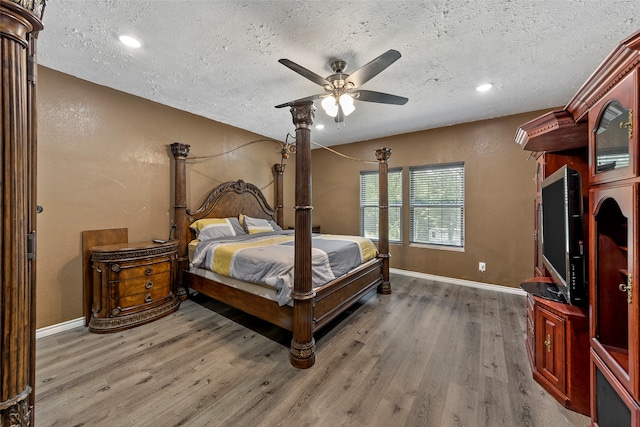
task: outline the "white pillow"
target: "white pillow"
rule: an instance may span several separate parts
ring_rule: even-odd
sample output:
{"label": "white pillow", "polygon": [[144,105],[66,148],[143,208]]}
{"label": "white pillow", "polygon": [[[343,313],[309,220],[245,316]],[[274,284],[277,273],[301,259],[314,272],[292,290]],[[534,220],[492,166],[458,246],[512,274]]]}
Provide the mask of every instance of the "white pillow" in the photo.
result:
{"label": "white pillow", "polygon": [[271,232],[275,230],[269,221],[264,219],[255,218],[240,214],[240,220],[248,234],[255,234],[265,232]]}

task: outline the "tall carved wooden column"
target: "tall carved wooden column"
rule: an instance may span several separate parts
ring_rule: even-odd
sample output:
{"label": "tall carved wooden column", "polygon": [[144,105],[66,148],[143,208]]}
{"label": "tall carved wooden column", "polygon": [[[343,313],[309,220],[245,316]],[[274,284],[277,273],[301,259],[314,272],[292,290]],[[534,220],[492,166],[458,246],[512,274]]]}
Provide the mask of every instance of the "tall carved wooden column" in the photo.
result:
{"label": "tall carved wooden column", "polygon": [[283,176],[285,169],[285,164],[280,163],[273,166],[274,182],[274,195],[276,212],[276,222],[280,227],[284,228],[283,219]]}
{"label": "tall carved wooden column", "polygon": [[3,224],[0,240],[2,255],[0,300],[2,307],[0,326],[0,359],[1,363],[0,396],[0,426],[24,426],[33,425],[33,416],[35,372],[35,322],[36,176],[36,128],[35,97],[36,71],[35,50],[37,33],[43,29],[41,19],[44,8],[44,0],[0,0],[0,54],[2,59],[0,100],[2,121],[2,133],[0,154],[3,167],[0,185],[2,196],[1,208]]}
{"label": "tall carved wooden column", "polygon": [[189,241],[191,240],[189,235],[190,231],[186,226],[187,222],[186,189],[186,159],[189,153],[190,145],[175,142],[170,145],[171,151],[174,158],[174,178],[175,182],[174,207],[174,223],[176,227],[176,231],[175,235],[179,242],[178,251],[177,296],[182,302],[188,298],[187,291],[184,286],[183,275],[183,270],[188,267],[188,251],[187,246]]}
{"label": "tall carved wooden column", "polygon": [[389,271],[389,247],[388,208],[388,163],[391,153],[391,148],[380,148],[376,150],[376,157],[379,163],[379,228],[378,257],[383,260],[383,283],[378,286],[378,293],[383,294],[391,294]]}
{"label": "tall carved wooden column", "polygon": [[295,256],[294,289],[291,296],[294,301],[294,319],[293,338],[291,344],[290,362],[295,368],[310,368],[315,362],[316,347],[312,331],[312,305],[315,294],[312,288],[311,249],[312,224],[311,187],[311,165],[310,128],[313,123],[315,110],[312,102],[291,106],[291,112],[296,129],[296,177],[295,200]]}

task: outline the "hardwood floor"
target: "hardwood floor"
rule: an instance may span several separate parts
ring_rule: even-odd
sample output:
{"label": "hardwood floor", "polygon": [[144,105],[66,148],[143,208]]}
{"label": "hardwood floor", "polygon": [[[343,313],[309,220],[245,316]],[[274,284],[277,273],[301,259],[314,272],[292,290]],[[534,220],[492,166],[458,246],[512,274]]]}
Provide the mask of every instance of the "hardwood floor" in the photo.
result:
{"label": "hardwood floor", "polygon": [[525,300],[522,296],[416,279],[394,274],[391,279],[393,294],[385,296],[371,293],[353,307],[349,313],[317,335],[317,362],[308,370],[297,370],[288,364],[290,334],[201,296],[183,303],[178,312],[152,323],[119,333],[98,335],[79,328],[37,340],[35,424],[39,426],[337,426],[587,426],[590,419],[562,407],[532,379],[524,345],[525,329]]}

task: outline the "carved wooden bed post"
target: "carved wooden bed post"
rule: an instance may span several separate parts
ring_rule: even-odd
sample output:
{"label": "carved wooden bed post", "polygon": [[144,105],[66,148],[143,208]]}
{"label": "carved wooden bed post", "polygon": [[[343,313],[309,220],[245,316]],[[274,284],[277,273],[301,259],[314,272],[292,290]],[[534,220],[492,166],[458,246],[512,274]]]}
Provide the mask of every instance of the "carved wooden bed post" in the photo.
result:
{"label": "carved wooden bed post", "polygon": [[383,283],[378,286],[378,293],[383,294],[391,294],[389,271],[389,260],[390,256],[389,252],[388,225],[388,160],[391,154],[391,148],[380,148],[376,150],[376,157],[379,163],[379,240],[378,257],[383,260]]}
{"label": "carved wooden bed post", "polygon": [[176,231],[175,236],[179,242],[178,253],[177,294],[180,300],[185,301],[188,297],[187,289],[184,287],[183,276],[183,270],[188,267],[188,258],[187,247],[189,240],[189,230],[186,226],[187,222],[186,205],[186,159],[189,153],[189,145],[176,142],[171,144],[171,151],[174,157],[174,175],[175,184],[174,205],[174,223],[176,227]]}
{"label": "carved wooden bed post", "polygon": [[25,426],[34,425],[35,379],[36,242],[36,217],[37,209],[36,194],[37,120],[36,113],[37,71],[36,54],[37,36],[43,28],[42,17],[45,6],[44,0],[0,0],[0,55],[2,63],[0,84],[1,120],[0,157],[4,166],[1,186],[3,230],[0,238],[1,246],[0,300],[2,304],[2,318],[0,325],[0,426]]}
{"label": "carved wooden bed post", "polygon": [[285,164],[281,163],[273,165],[274,181],[274,190],[275,208],[277,212],[276,217],[276,222],[280,227],[284,228],[283,219],[283,176],[285,169]]}
{"label": "carved wooden bed post", "polygon": [[312,331],[312,317],[313,309],[312,304],[315,293],[312,288],[311,245],[312,228],[311,183],[311,167],[310,128],[313,123],[315,109],[312,102],[307,102],[291,107],[291,112],[296,129],[296,155],[295,222],[294,289],[291,295],[294,302],[294,319],[293,336],[291,344],[290,361],[295,368],[309,368],[315,363],[315,342]]}

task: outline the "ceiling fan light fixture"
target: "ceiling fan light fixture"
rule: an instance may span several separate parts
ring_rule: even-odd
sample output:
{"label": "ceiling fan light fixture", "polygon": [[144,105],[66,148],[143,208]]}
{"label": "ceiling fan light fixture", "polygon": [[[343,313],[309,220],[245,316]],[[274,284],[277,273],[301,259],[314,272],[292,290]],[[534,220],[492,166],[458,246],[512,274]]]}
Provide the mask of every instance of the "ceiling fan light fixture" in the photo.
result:
{"label": "ceiling fan light fixture", "polygon": [[326,114],[330,116],[331,117],[336,117],[338,113],[338,106],[337,101],[335,97],[330,95],[324,98],[321,103],[322,108],[325,110]]}
{"label": "ceiling fan light fixture", "polygon": [[336,123],[344,123],[345,117],[355,111],[354,99],[369,102],[387,104],[404,105],[408,100],[407,98],[380,92],[361,90],[360,86],[370,80],[392,64],[402,56],[398,51],[391,49],[349,74],[344,73],[346,62],[341,60],[332,61],[331,68],[335,73],[325,78],[287,59],[281,59],[277,61],[293,71],[324,88],[325,93],[306,97],[275,106],[276,109],[321,99],[320,103],[326,114],[335,119]]}
{"label": "ceiling fan light fixture", "polygon": [[342,94],[339,99],[339,102],[345,116],[347,116],[353,112],[354,111],[355,111],[354,101],[353,97],[347,94]]}

